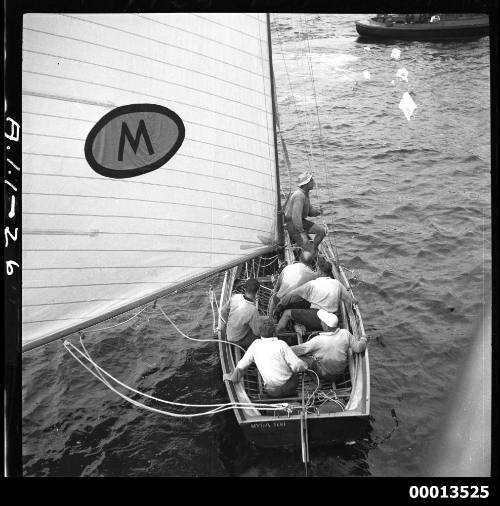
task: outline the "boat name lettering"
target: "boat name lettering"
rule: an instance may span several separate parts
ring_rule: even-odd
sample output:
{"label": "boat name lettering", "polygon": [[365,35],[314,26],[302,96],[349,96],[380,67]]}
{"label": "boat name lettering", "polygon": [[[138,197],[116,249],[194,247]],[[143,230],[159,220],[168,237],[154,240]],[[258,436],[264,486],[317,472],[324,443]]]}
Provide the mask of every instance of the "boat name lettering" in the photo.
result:
{"label": "boat name lettering", "polygon": [[131,104],[113,109],[101,118],[90,131],[85,141],[85,157],[92,169],[100,175],[111,178],[128,178],[144,174],[157,169],[162,166],[175,155],[184,140],[185,134],[185,128],[182,119],[173,111],[165,107],[154,104]]}
{"label": "boat name lettering", "polygon": [[266,422],[252,423],[251,426],[252,429],[260,429],[277,428],[281,428],[286,426],[286,422],[282,421],[274,421],[272,422]]}

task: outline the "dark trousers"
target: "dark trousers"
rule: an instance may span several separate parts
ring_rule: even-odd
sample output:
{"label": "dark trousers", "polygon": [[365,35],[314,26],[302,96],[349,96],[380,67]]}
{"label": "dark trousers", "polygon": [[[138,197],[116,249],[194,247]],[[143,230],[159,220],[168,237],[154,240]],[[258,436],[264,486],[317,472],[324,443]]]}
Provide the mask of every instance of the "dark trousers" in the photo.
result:
{"label": "dark trousers", "polygon": [[295,323],[299,323],[305,325],[308,331],[317,330],[322,330],[321,320],[317,316],[318,309],[292,309],[291,314],[292,319]]}

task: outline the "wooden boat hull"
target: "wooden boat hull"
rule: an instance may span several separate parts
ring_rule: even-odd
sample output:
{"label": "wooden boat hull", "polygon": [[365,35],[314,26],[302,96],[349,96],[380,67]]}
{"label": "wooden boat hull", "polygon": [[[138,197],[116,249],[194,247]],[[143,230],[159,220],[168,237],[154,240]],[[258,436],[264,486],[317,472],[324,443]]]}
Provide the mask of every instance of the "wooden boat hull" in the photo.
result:
{"label": "wooden boat hull", "polygon": [[370,38],[401,39],[418,40],[455,39],[470,38],[487,36],[489,33],[489,21],[488,16],[479,16],[468,21],[460,20],[445,20],[438,23],[398,23],[388,24],[372,20],[355,22],[357,32],[361,37]]}
{"label": "wooden boat hull", "polygon": [[[327,444],[342,443],[356,440],[366,433],[369,423],[369,415],[355,415],[351,414],[347,416],[330,418],[313,415],[307,417],[309,446],[315,446]],[[288,419],[274,419],[243,422],[240,426],[247,440],[259,447],[295,447],[300,445],[301,439],[300,430],[301,432],[300,418],[292,417]]]}
{"label": "wooden boat hull", "polygon": [[[370,376],[368,350],[362,353],[350,355],[348,371],[348,385],[347,394],[339,397],[344,404],[344,408],[336,410],[334,403],[328,402],[307,414],[308,441],[311,446],[333,443],[339,443],[356,440],[366,433],[369,426],[370,410]],[[234,409],[235,416],[246,438],[258,447],[284,447],[301,446],[301,418],[303,414],[299,398],[276,400],[258,396],[257,386],[253,387],[246,380],[236,384],[230,381],[225,382],[229,397],[232,402],[248,403],[250,407],[243,409]],[[240,351],[225,343],[225,332],[221,331],[220,336],[219,350],[223,374],[232,373],[240,356]],[[222,289],[221,305],[228,300],[238,282],[238,277],[253,269],[237,267],[227,272]],[[358,335],[364,331],[359,311],[344,307],[344,323],[353,333]],[[253,402],[287,403],[288,410],[265,411],[253,407]],[[337,263],[332,262],[335,277],[348,286],[348,282],[341,267]],[[322,251],[328,259],[332,261],[333,251]],[[337,398],[333,389],[327,392]],[[255,386],[259,375],[255,370]],[[287,251],[288,260],[291,261],[290,251]]]}

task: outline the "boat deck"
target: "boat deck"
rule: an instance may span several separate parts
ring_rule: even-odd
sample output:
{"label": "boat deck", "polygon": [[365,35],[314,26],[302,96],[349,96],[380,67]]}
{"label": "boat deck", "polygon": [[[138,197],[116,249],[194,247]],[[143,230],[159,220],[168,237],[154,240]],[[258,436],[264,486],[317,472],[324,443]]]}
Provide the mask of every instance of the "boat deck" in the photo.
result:
{"label": "boat deck", "polygon": [[[344,374],[340,381],[334,383],[320,379],[319,386],[316,376],[305,374],[304,378],[305,382],[304,387],[305,399],[309,406],[308,411],[321,412],[326,403],[329,403],[330,411],[333,411],[331,405],[332,401],[337,411],[343,411],[351,394],[351,382],[348,375]],[[291,409],[301,409],[302,405],[302,382],[300,381],[296,391],[296,395],[283,398],[274,398],[269,396],[265,391],[262,379],[255,365],[253,364],[248,370],[244,377],[244,384],[245,390],[251,401],[261,403],[288,403]],[[281,411],[274,412],[274,417],[286,417],[289,413]],[[263,415],[268,415],[268,412],[262,412]]]}

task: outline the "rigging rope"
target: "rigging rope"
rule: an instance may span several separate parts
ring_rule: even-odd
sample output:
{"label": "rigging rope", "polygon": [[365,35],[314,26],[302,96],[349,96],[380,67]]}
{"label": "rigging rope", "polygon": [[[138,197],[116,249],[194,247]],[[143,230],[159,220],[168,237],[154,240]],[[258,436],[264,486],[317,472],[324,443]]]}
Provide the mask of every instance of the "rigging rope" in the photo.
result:
{"label": "rigging rope", "polygon": [[[315,80],[311,59],[311,49],[309,39],[309,27],[305,15],[303,19],[299,18],[299,24],[298,29],[303,42],[302,46],[299,44],[299,52],[301,57],[305,61],[312,87],[312,96],[314,99],[316,118],[318,125],[319,141],[322,157],[322,164],[325,180],[327,196],[332,204],[333,200],[333,191],[328,178],[328,171],[326,165],[326,155],[324,149],[322,125],[321,125]],[[304,108],[304,112],[300,114],[295,95],[294,90],[286,62],[283,46],[279,23],[276,23],[276,31],[278,35],[278,41],[293,104],[297,118],[297,125],[301,138],[306,139],[301,122],[303,115],[305,118],[305,124],[308,125],[307,133],[309,140],[310,157],[314,160],[313,148],[310,136],[312,129],[310,125],[309,117],[307,107]],[[328,226],[323,216],[319,219],[325,229],[326,235],[324,242],[330,245],[335,252],[334,256],[338,262],[339,258],[334,229],[329,233]],[[311,170],[311,164],[308,154],[307,159],[309,170]],[[319,193],[320,185],[317,184],[318,193],[317,197],[319,201]],[[332,207],[332,215],[335,213]],[[306,98],[303,103],[306,104]]]}
{"label": "rigging rope", "polygon": [[[137,390],[127,385],[116,378],[102,368],[91,358],[82,341],[82,336],[80,336],[80,344],[85,351],[81,350],[73,344],[66,340],[63,342],[66,349],[85,369],[119,396],[135,405],[158,413],[176,417],[193,417],[213,414],[235,408],[240,409],[256,408],[256,409],[269,411],[284,410],[288,408],[288,404],[284,403],[270,404],[248,403],[239,402],[237,403],[201,404],[195,404],[181,403],[158,398]],[[148,398],[157,402],[179,407],[183,408],[187,407],[192,408],[204,408],[208,407],[215,408],[205,412],[192,414],[178,413],[169,412],[148,406],[133,399],[115,389],[102,375],[103,374],[124,388],[129,390],[134,393]],[[97,373],[84,363],[74,352],[76,352],[84,359],[93,366]]]}
{"label": "rigging rope", "polygon": [[234,346],[241,349],[244,354],[246,350],[239,345],[235,343],[229,341],[217,339],[203,339],[193,338],[187,335],[178,328],[175,324],[166,314],[161,306],[159,306],[159,308],[164,317],[167,319],[178,332],[180,334],[184,337],[190,340],[201,342],[221,342],[225,344]]}

